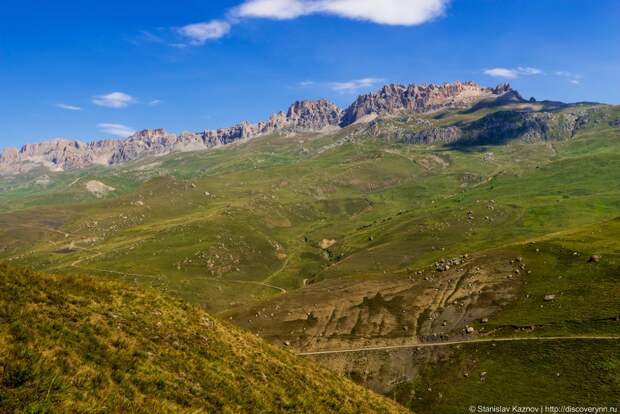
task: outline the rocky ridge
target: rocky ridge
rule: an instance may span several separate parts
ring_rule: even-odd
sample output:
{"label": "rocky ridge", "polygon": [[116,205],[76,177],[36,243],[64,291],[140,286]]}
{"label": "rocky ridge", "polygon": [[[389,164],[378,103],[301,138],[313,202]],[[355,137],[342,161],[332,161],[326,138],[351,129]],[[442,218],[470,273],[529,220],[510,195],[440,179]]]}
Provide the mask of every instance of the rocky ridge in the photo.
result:
{"label": "rocky ridge", "polygon": [[417,132],[400,131],[399,141],[410,144],[435,144],[461,146],[482,145],[500,145],[517,140],[524,142],[545,142],[572,138],[581,130],[589,126],[604,123],[612,125],[615,120],[601,119],[596,109],[582,109],[577,108],[564,112],[499,111],[487,115],[477,120],[457,126],[429,127]]}
{"label": "rocky ridge", "polygon": [[445,109],[468,108],[486,98],[498,98],[509,93],[523,99],[507,84],[501,84],[494,88],[483,87],[471,82],[457,82],[438,85],[419,85],[413,84],[408,86],[393,84],[386,85],[379,91],[359,96],[354,103],[345,110],[341,122],[341,126],[347,126],[371,114],[383,115],[388,114],[397,114],[405,112],[422,113]]}
{"label": "rocky ridge", "polygon": [[255,123],[243,122],[232,127],[200,132],[183,132],[178,135],[169,133],[162,129],[146,129],[122,140],[107,139],[88,143],[61,138],[34,144],[26,144],[20,149],[6,147],[0,156],[0,174],[17,174],[41,164],[53,171],[72,170],[95,165],[114,165],[148,156],[163,155],[175,152],[204,150],[234,143],[273,133],[293,133],[332,130],[345,127],[365,119],[370,115],[396,115],[404,112],[423,113],[450,108],[466,108],[482,101],[509,97],[521,99],[518,93],[505,84],[492,88],[482,87],[472,82],[457,82],[438,85],[386,85],[379,91],[359,96],[345,111],[327,100],[307,100],[295,102],[286,112],[275,113],[266,121]]}

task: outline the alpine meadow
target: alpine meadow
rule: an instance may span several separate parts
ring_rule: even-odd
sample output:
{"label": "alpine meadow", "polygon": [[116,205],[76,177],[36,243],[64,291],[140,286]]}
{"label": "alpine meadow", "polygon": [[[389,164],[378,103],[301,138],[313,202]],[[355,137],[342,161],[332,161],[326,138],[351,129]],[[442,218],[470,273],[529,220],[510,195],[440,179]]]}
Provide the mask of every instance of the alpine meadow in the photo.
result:
{"label": "alpine meadow", "polygon": [[[31,4],[42,31],[24,27],[27,6],[9,0],[0,51],[14,67],[0,70],[5,97],[0,96],[0,119],[10,133],[0,133],[0,413],[381,413],[460,414],[469,412],[614,413],[620,408],[620,114],[618,81],[620,6],[614,1],[565,1],[555,16],[557,2],[433,0],[262,0],[164,2],[126,6],[116,0],[107,5]],[[52,60],[50,53],[83,60],[88,77],[60,59],[43,80],[43,71],[27,62]],[[104,135],[98,139],[25,139],[32,134],[88,134],[93,121]],[[72,19],[98,19],[96,28],[77,22],[74,29],[85,37],[69,45],[70,31],[49,23],[57,17],[60,25]],[[516,20],[495,21],[504,7]],[[561,22],[581,20],[585,26],[573,30]],[[252,86],[235,84],[252,70]],[[480,26],[467,31],[467,20],[480,18]],[[455,55],[434,54],[449,44]],[[353,81],[327,81],[348,74]],[[124,124],[144,125],[138,132]],[[501,48],[514,47],[512,58]],[[612,36],[603,42],[603,28]]]}

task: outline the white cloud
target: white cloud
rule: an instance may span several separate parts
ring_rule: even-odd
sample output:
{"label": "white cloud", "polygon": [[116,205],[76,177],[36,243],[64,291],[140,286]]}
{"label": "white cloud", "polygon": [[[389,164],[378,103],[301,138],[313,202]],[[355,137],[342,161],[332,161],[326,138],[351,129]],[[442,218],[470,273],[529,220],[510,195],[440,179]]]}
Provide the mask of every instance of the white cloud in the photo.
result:
{"label": "white cloud", "polygon": [[[191,24],[175,29],[177,33],[188,39],[190,45],[199,46],[210,40],[218,39],[225,36],[231,31],[232,25],[237,24],[244,18],[260,18],[280,20],[294,19],[303,16],[318,14],[331,15],[349,19],[367,21],[379,24],[392,25],[412,26],[424,23],[442,15],[451,0],[244,0],[241,4],[228,11],[226,18]],[[151,42],[163,42],[159,37],[148,32],[143,32],[144,39]],[[184,43],[167,43],[173,47],[181,49],[189,46]]]}
{"label": "white cloud", "polygon": [[61,103],[57,104],[56,103],[56,107],[67,110],[74,111],[81,111],[82,109],[82,108],[77,106]]}
{"label": "white cloud", "polygon": [[123,108],[137,101],[135,98],[127,94],[120,92],[115,92],[105,95],[95,96],[92,101],[95,105],[112,108]]}
{"label": "white cloud", "polygon": [[558,71],[554,72],[555,75],[562,78],[566,78],[568,82],[574,85],[580,85],[581,83],[582,76],[571,72],[565,71]]}
{"label": "white cloud", "polygon": [[404,25],[409,26],[422,24],[430,20],[443,14],[448,2],[447,0],[325,0],[317,3],[321,12],[332,14],[347,18],[370,21],[375,23],[391,25]]}
{"label": "white cloud", "polygon": [[543,73],[543,71],[537,68],[529,67],[519,67],[518,66],[517,71],[520,75],[525,75],[529,76],[534,75],[538,75]]}
{"label": "white cloud", "polygon": [[267,18],[284,20],[282,19],[293,19],[303,15],[308,14],[308,4],[299,0],[248,0],[233,10],[233,15],[240,17]]}
{"label": "white cloud", "polygon": [[362,79],[358,79],[345,82],[335,82],[331,84],[332,90],[339,92],[355,92],[361,89],[371,87],[385,80],[378,78],[364,78]]}
{"label": "white cloud", "polygon": [[496,68],[488,69],[484,70],[484,74],[489,76],[496,77],[511,79],[515,79],[524,76],[528,76],[539,75],[543,73],[543,71],[537,68],[529,67],[519,67],[515,68]]}
{"label": "white cloud", "polygon": [[501,68],[495,68],[491,69],[488,69],[484,70],[484,74],[495,77],[501,77],[506,78],[513,79],[518,77],[518,74],[513,69]]}
{"label": "white cloud", "polygon": [[156,100],[152,100],[149,102],[148,103],[149,106],[156,106],[162,103],[162,100],[158,99],[154,99]]}
{"label": "white cloud", "polygon": [[209,22],[204,22],[187,25],[179,29],[178,28],[179,33],[189,39],[193,45],[202,45],[209,40],[219,39],[229,33],[232,25],[228,22],[220,20],[214,20]]}
{"label": "white cloud", "polygon": [[306,87],[311,86],[316,84],[316,82],[311,80],[306,80],[301,82],[298,84],[302,87]]}
{"label": "white cloud", "polygon": [[339,16],[345,18],[369,21],[380,24],[393,25],[403,25],[410,26],[424,23],[443,14],[449,0],[248,0],[233,10],[233,16],[240,17],[281,19],[291,19],[310,14],[325,14]]}
{"label": "white cloud", "polygon": [[136,133],[133,129],[127,126],[121,124],[109,123],[101,123],[97,125],[102,131],[108,134],[116,136],[125,138]]}

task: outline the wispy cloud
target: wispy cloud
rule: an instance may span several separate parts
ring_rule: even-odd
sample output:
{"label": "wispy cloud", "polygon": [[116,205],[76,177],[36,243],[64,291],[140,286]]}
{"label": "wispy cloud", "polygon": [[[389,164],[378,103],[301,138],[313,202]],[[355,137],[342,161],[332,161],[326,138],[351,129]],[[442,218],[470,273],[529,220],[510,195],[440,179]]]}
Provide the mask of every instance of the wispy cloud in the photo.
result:
{"label": "wispy cloud", "polygon": [[[288,20],[310,15],[320,14],[387,25],[413,26],[423,24],[443,14],[451,0],[246,0],[228,11],[225,18],[191,24],[176,29],[177,33],[187,40],[191,46],[201,46],[209,41],[221,38],[230,33],[233,25],[240,24],[245,19],[259,18],[261,19]],[[160,38],[144,31],[141,36],[150,41],[160,42]],[[163,42],[178,48],[184,48],[189,45],[184,42]]]}
{"label": "wispy cloud", "polygon": [[361,79],[352,80],[344,82],[335,82],[331,83],[331,89],[338,92],[349,93],[356,92],[362,89],[368,88],[376,85],[384,81],[384,79],[378,78],[363,78]]}
{"label": "wispy cloud", "polygon": [[59,103],[55,105],[55,106],[62,109],[73,111],[81,111],[82,109],[81,107],[67,104],[61,103]]}
{"label": "wispy cloud", "polygon": [[581,83],[582,76],[568,71],[557,71],[553,73],[559,77],[564,78],[570,83],[574,85],[580,85]]}
{"label": "wispy cloud", "polygon": [[543,74],[543,71],[540,69],[532,67],[528,67],[506,68],[499,67],[497,68],[486,69],[482,72],[489,76],[510,79],[514,79],[518,78],[522,76],[530,76]]}
{"label": "wispy cloud", "polygon": [[115,92],[105,95],[95,96],[92,101],[95,105],[104,107],[115,108],[122,108],[126,107],[131,104],[137,102],[136,98],[122,92]]}
{"label": "wispy cloud", "polygon": [[334,15],[344,18],[368,21],[379,24],[412,26],[424,23],[443,14],[450,0],[383,0],[379,1],[375,0],[248,0],[232,10],[232,15],[236,17],[255,18],[264,18],[284,20],[314,14]]}
{"label": "wispy cloud", "polygon": [[312,80],[304,80],[299,83],[299,86],[304,87],[306,87],[311,86],[316,84],[316,82]]}
{"label": "wispy cloud", "polygon": [[112,123],[101,123],[97,125],[101,131],[114,136],[121,137],[125,138],[134,134],[135,132],[133,129],[125,125]]}
{"label": "wispy cloud", "polygon": [[163,101],[159,99],[154,99],[156,100],[152,100],[148,102],[148,105],[151,106],[156,106],[162,103]]}
{"label": "wispy cloud", "polygon": [[178,29],[178,32],[183,36],[189,39],[192,45],[203,45],[209,40],[219,39],[229,33],[232,25],[229,22],[221,20],[212,20],[214,21],[191,24],[185,26]]}

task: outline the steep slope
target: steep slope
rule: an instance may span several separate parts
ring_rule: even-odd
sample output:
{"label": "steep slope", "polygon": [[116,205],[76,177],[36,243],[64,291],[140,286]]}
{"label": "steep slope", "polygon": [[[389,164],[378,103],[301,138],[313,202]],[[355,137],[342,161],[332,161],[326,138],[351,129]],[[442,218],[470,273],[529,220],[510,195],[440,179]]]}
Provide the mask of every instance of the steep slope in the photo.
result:
{"label": "steep slope", "polygon": [[344,379],[264,343],[259,339],[212,318],[199,308],[150,292],[110,282],[98,281],[88,278],[47,276],[19,270],[0,264],[0,412],[184,412],[199,413],[306,412],[310,413],[347,412],[388,413],[407,412],[403,408]]}

